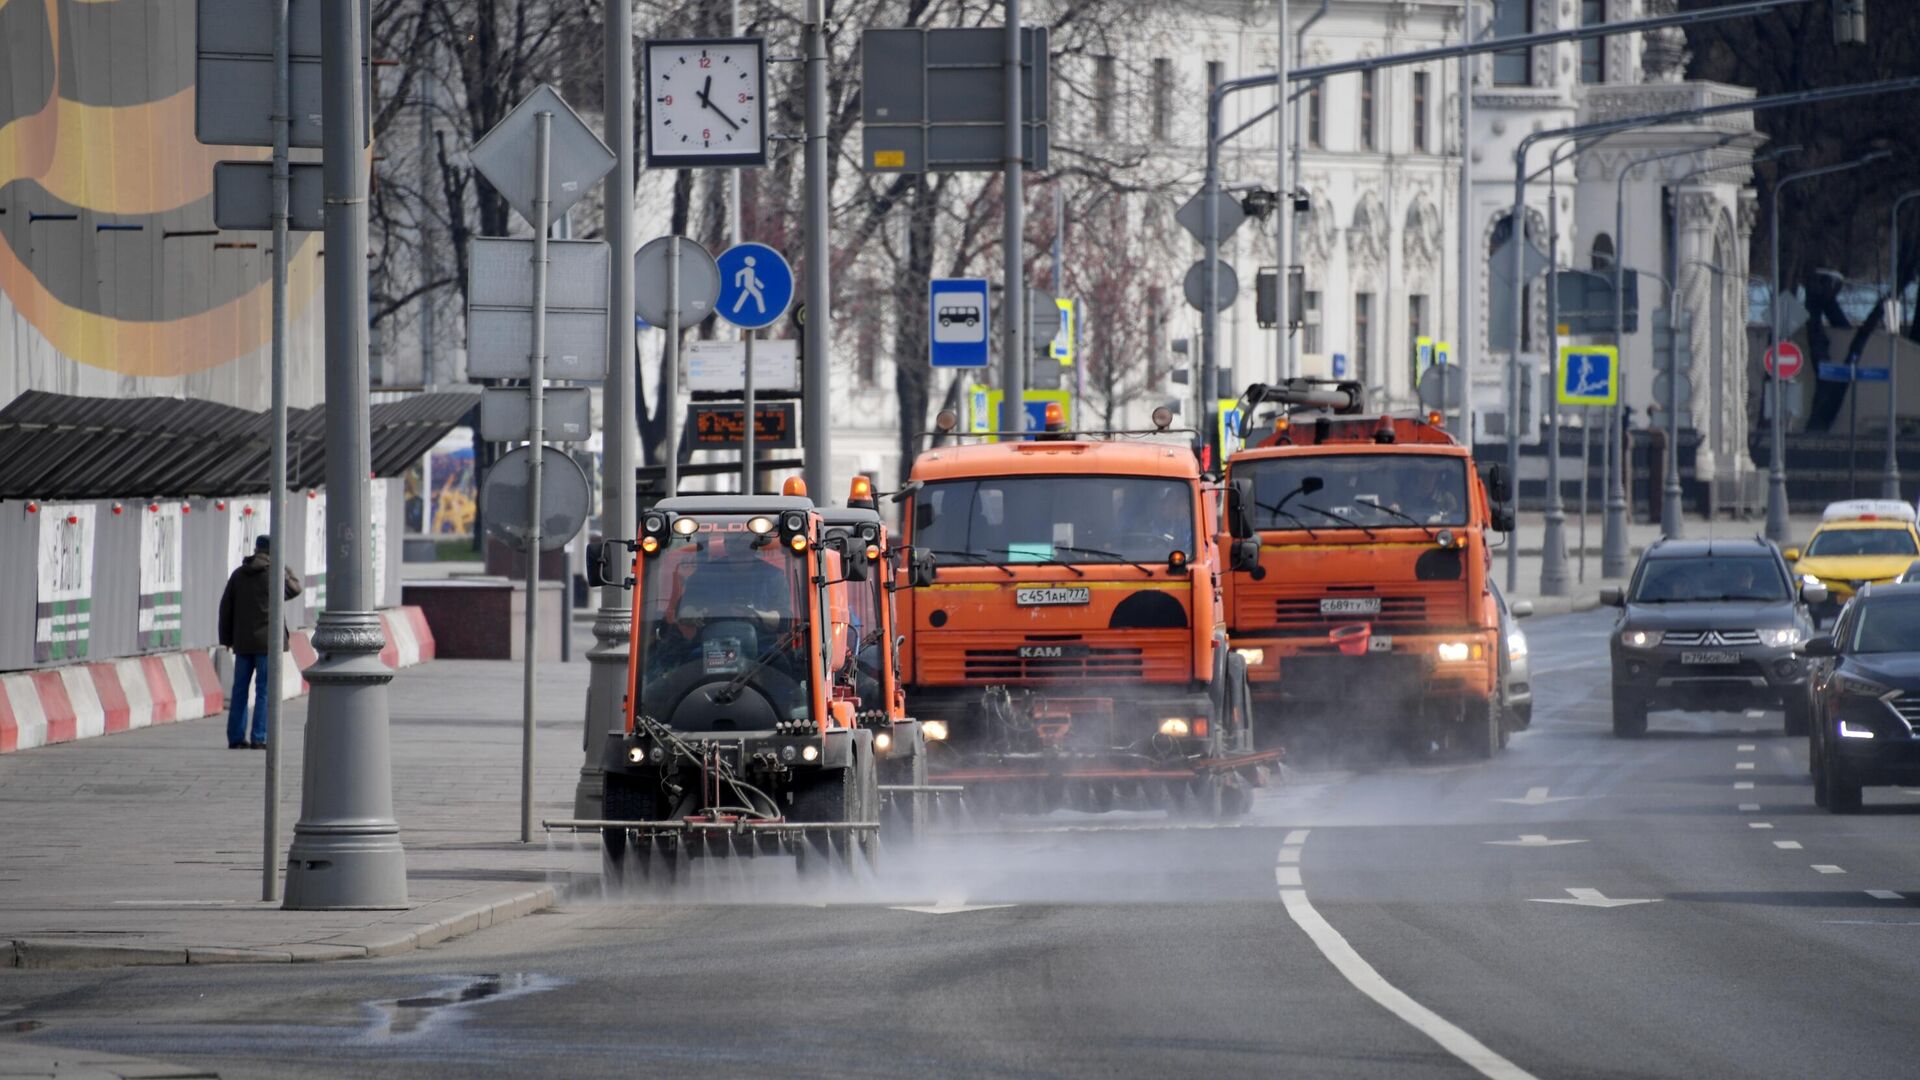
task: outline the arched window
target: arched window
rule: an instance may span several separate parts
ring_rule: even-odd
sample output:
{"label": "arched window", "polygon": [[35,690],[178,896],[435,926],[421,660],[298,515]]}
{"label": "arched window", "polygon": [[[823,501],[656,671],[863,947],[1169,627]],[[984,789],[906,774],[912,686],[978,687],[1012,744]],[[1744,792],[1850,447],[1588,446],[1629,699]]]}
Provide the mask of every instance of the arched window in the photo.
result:
{"label": "arched window", "polygon": [[1595,270],[1611,270],[1615,264],[1615,250],[1613,241],[1609,234],[1601,233],[1595,238],[1591,253],[1591,267]]}

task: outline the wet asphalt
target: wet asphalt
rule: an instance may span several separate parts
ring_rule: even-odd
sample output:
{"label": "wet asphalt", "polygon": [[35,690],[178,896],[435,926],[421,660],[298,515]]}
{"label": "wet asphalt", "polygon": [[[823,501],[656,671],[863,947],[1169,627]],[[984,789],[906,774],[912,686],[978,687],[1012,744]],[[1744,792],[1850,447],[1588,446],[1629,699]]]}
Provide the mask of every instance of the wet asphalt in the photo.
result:
{"label": "wet asphalt", "polygon": [[[1813,809],[1803,741],[1781,736],[1779,714],[1656,714],[1648,739],[1614,741],[1607,719],[1604,612],[1532,621],[1537,720],[1495,762],[1308,762],[1231,827],[1200,827],[1147,814],[971,821],[960,807],[918,848],[889,848],[877,868],[823,888],[802,884],[783,860],[701,867],[673,894],[576,898],[560,908],[402,958],[317,965],[0,972],[0,1036],[195,1064],[225,1077],[574,1077],[599,1076],[1040,1077],[1258,1075],[1317,1077],[1773,1077],[1911,1075],[1920,1047],[1914,988],[1920,977],[1920,795],[1870,788],[1867,814],[1838,818]],[[1344,952],[1306,929],[1317,920],[1347,946]],[[1462,1055],[1456,1032],[1489,1053]]]}

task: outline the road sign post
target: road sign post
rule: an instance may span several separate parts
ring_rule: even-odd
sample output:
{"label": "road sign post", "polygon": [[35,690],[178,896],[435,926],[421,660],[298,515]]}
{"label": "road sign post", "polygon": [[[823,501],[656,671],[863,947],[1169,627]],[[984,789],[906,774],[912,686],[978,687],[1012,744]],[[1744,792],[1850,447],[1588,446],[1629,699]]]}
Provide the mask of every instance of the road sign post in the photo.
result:
{"label": "road sign post", "polygon": [[[717,309],[721,317],[741,329],[744,355],[743,417],[756,418],[754,356],[755,332],[782,317],[792,303],[795,281],[790,267],[780,252],[763,244],[747,242],[734,244],[715,261],[720,280]],[[755,456],[758,444],[755,424],[749,419],[741,448],[741,492],[750,493],[754,490]]]}
{"label": "road sign post", "polygon": [[635,255],[635,312],[649,324],[666,329],[668,354],[661,391],[664,427],[663,491],[670,497],[677,490],[679,455],[678,373],[682,326],[700,321],[712,314],[720,289],[720,273],[715,260],[705,248],[676,234],[657,238],[642,246]]}

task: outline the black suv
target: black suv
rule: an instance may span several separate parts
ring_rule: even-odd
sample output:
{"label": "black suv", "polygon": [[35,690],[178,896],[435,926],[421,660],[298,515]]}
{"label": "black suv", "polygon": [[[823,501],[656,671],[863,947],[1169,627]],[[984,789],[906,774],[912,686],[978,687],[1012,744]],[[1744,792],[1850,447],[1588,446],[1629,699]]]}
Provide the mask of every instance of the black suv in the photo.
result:
{"label": "black suv", "polygon": [[1815,722],[1809,735],[1816,804],[1836,813],[1851,813],[1861,808],[1863,785],[1910,785],[1920,783],[1920,660],[1920,584],[1872,584],[1850,601],[1838,618],[1832,636],[1811,639],[1802,650],[1810,659],[1809,688]]}
{"label": "black suv", "polygon": [[1797,585],[1778,549],[1769,541],[1759,539],[1661,540],[1646,549],[1626,590],[1611,586],[1600,593],[1603,602],[1623,609],[1611,637],[1613,730],[1617,738],[1644,735],[1649,710],[1737,711],[1752,708],[1784,708],[1787,734],[1804,734],[1808,729],[1809,709],[1803,661],[1793,652],[1813,635],[1808,605],[1824,601],[1827,592],[1821,585]]}

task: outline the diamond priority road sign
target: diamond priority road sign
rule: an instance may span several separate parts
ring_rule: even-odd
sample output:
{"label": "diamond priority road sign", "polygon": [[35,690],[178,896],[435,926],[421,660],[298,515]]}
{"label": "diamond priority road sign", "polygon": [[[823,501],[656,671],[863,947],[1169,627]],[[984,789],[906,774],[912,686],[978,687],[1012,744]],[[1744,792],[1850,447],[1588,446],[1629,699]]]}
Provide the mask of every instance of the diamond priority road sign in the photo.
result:
{"label": "diamond priority road sign", "polygon": [[[549,84],[539,86],[469,150],[469,161],[521,217],[536,228],[546,228],[583,197],[615,164],[614,155]],[[551,113],[548,215],[545,221],[535,221],[538,115]]]}

